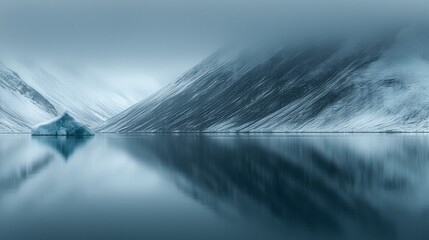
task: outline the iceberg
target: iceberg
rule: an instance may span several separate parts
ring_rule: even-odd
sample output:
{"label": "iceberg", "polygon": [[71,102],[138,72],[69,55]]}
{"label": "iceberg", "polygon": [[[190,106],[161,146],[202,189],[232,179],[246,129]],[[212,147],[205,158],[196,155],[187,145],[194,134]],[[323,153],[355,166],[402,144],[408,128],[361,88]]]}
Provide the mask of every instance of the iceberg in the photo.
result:
{"label": "iceberg", "polygon": [[34,136],[91,136],[95,135],[93,131],[88,127],[81,123],[77,121],[70,115],[66,111],[62,115],[48,122],[37,125],[32,128],[31,133]]}

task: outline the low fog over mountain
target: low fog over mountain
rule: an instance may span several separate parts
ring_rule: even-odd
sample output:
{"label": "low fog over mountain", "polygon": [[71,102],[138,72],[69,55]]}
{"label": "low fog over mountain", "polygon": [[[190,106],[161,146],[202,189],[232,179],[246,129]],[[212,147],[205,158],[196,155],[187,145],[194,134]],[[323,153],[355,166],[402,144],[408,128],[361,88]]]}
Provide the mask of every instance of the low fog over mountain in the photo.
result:
{"label": "low fog over mountain", "polygon": [[290,44],[278,50],[269,52],[263,51],[245,50],[231,56],[231,51],[227,49],[217,52],[193,68],[176,81],[152,96],[104,123],[98,130],[112,132],[179,131],[425,131],[429,130],[429,35],[427,29],[420,25],[409,25],[387,31],[377,35],[348,37],[327,41],[315,41],[296,45]]}

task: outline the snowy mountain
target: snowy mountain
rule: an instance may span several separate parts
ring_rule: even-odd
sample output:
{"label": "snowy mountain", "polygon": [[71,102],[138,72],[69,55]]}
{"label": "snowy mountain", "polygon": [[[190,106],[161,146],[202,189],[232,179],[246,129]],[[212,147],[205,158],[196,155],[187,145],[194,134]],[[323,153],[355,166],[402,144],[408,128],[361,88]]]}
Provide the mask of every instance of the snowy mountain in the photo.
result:
{"label": "snowy mountain", "polygon": [[29,131],[30,127],[42,121],[44,121],[57,115],[58,113],[57,109],[41,94],[22,80],[20,76],[15,72],[0,64],[0,132],[24,132]]}
{"label": "snowy mountain", "polygon": [[338,41],[328,41],[303,47],[285,47],[273,54],[266,54],[261,58],[259,53],[251,54],[247,50],[230,57],[225,51],[219,51],[193,68],[175,82],[154,95],[112,118],[100,126],[97,130],[108,132],[183,131],[380,131],[429,131],[429,35],[421,29],[414,27],[407,27],[375,38],[349,39],[345,38]]}
{"label": "snowy mountain", "polygon": [[67,111],[79,121],[91,127],[99,125],[99,124],[137,102],[140,98],[134,94],[130,94],[126,92],[122,93],[93,83],[86,76],[73,76],[61,75],[58,78],[54,69],[46,69],[39,66],[21,64],[16,62],[8,62],[7,67],[0,63],[0,133],[11,132],[29,132],[32,127],[55,117],[60,113]]}
{"label": "snowy mountain", "polygon": [[93,76],[88,76],[84,73],[76,72],[75,75],[65,74],[53,67],[45,66],[43,64],[37,65],[10,61],[8,65],[20,74],[25,81],[35,89],[46,97],[59,112],[67,111],[79,121],[91,127],[94,127],[138,102],[141,98],[132,94],[126,93],[122,93],[113,89],[106,88],[103,84],[99,84],[91,80]]}

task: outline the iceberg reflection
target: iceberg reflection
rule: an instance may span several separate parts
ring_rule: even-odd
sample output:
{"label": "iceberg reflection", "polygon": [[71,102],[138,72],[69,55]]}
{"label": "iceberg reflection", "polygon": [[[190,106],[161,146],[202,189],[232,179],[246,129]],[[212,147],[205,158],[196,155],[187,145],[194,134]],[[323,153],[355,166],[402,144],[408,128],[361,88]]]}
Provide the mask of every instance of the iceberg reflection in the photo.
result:
{"label": "iceberg reflection", "polygon": [[84,136],[80,137],[60,136],[32,136],[32,140],[33,139],[45,145],[50,147],[55,150],[62,155],[65,161],[72,155],[74,151],[81,147],[86,143],[93,137],[89,136],[89,137]]}

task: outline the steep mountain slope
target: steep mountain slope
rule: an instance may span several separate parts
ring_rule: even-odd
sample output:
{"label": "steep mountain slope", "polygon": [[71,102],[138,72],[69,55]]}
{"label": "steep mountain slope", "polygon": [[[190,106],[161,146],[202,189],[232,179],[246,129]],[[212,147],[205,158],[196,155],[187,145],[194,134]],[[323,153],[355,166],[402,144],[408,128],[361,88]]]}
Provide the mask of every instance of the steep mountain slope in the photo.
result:
{"label": "steep mountain slope", "polygon": [[[265,54],[256,58],[257,52],[248,51],[244,54],[231,49],[223,49],[216,52],[186,73],[175,82],[162,89],[153,95],[107,121],[98,128],[103,130],[112,131],[114,129],[132,131],[137,130],[132,125],[136,125],[146,117],[155,121],[161,121],[168,128],[166,122],[182,121],[182,117],[174,117],[176,113],[189,114],[188,118],[191,118],[196,113],[188,107],[196,106],[200,106],[201,102],[200,100],[206,92],[210,92],[214,101],[223,94],[217,89],[224,89],[238,80],[247,72],[270,57],[270,53]],[[189,100],[188,105],[181,105]],[[192,129],[191,122],[188,127]],[[167,131],[168,129],[162,129]]]}
{"label": "steep mountain slope", "polygon": [[22,80],[17,73],[0,64],[0,132],[28,132],[32,126],[42,121],[44,121],[57,115],[58,113],[57,109],[41,94]]}
{"label": "steep mountain slope", "polygon": [[78,120],[91,127],[95,127],[104,121],[134,104],[141,99],[129,93],[119,93],[113,89],[104,88],[105,86],[92,82],[91,77],[77,72],[75,77],[66,74],[58,73],[55,70],[48,67],[31,64],[26,64],[11,62],[8,64],[23,77],[25,81],[46,97],[55,107],[60,112],[67,111]]}
{"label": "steep mountain slope", "polygon": [[[174,83],[154,95],[107,121],[99,127],[99,131],[116,132],[174,131],[429,131],[429,36],[419,29],[407,28],[375,39],[345,40],[328,44],[318,44],[301,48],[284,48],[268,58],[262,58],[244,52],[233,57],[227,57],[220,51],[192,69]],[[252,60],[259,59],[259,63]]]}

